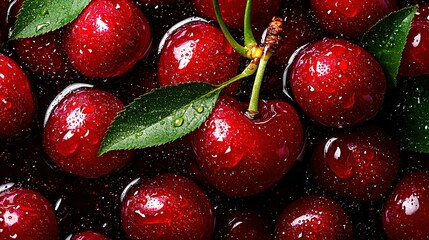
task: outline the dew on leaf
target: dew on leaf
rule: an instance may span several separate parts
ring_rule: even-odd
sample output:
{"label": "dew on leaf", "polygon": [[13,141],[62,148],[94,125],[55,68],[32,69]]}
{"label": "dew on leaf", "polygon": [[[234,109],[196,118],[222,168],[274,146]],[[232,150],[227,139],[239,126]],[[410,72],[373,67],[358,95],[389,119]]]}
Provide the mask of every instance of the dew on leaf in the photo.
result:
{"label": "dew on leaf", "polygon": [[184,119],[182,118],[177,118],[174,122],[174,126],[179,127],[183,125]]}

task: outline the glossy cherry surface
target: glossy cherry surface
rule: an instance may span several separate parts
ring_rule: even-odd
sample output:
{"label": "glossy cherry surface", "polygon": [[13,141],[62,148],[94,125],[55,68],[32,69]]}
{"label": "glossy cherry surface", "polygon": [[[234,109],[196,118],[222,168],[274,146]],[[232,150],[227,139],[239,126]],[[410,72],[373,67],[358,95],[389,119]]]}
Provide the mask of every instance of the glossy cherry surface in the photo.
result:
{"label": "glossy cherry surface", "polygon": [[50,204],[42,195],[35,191],[21,188],[13,188],[0,192],[0,239],[9,239],[26,240],[33,239],[56,240],[58,239],[58,229],[56,217]]}
{"label": "glossy cherry surface", "polygon": [[429,74],[429,5],[423,5],[418,11],[413,20],[404,51],[402,56],[402,60],[399,72],[400,75],[407,77],[415,77],[424,75]]}
{"label": "glossy cherry surface", "polygon": [[427,239],[429,235],[429,173],[421,171],[418,171],[413,173],[409,174],[402,178],[400,182],[395,187],[393,191],[385,203],[382,214],[382,218],[384,229],[388,237],[393,240],[400,239]]}
{"label": "glossy cherry surface", "polygon": [[316,195],[312,195],[294,201],[285,209],[277,221],[276,225],[275,236],[276,240],[309,239],[353,239],[352,225],[344,211],[338,203],[327,197]]}
{"label": "glossy cherry surface", "polygon": [[132,152],[126,151],[116,151],[97,156],[102,140],[108,128],[116,115],[124,106],[121,101],[109,93],[104,91],[93,89],[82,89],[71,93],[61,100],[51,113],[45,127],[43,137],[45,150],[53,162],[63,170],[69,173],[90,178],[99,177],[113,172],[125,166],[132,156]]}
{"label": "glossy cherry surface", "polygon": [[[219,0],[219,5],[222,16],[226,24],[230,27],[235,28],[243,27],[245,8],[246,4],[246,0]],[[265,27],[270,21],[280,6],[281,0],[254,0],[252,3],[252,11],[251,16],[253,25]],[[192,0],[192,1],[197,12],[201,16],[216,20],[216,18],[213,6],[212,0]]]}
{"label": "glossy cherry surface", "polygon": [[306,114],[316,121],[324,125],[334,127],[349,127],[359,125],[371,118],[378,112],[384,100],[386,89],[386,79],[383,71],[379,63],[364,49],[346,40],[326,38],[322,40],[309,45],[297,56],[292,67],[289,80],[293,96],[299,105]]}
{"label": "glossy cherry surface", "polygon": [[32,125],[35,112],[35,104],[31,90],[29,80],[24,72],[14,60],[4,55],[0,54],[0,138],[4,138],[11,137],[20,133]]}
{"label": "glossy cherry surface", "polygon": [[315,179],[322,185],[329,190],[337,194],[357,200],[374,200],[378,198],[388,190],[396,177],[399,169],[400,160],[399,149],[395,142],[391,137],[381,130],[376,128],[367,128],[369,129],[358,130],[350,133],[334,134],[320,142],[316,145],[312,156],[311,167]]}
{"label": "glossy cherry surface", "polygon": [[111,239],[101,234],[95,232],[89,231],[85,231],[87,232],[83,232],[72,236],[71,240],[109,240]]}
{"label": "glossy cherry surface", "polygon": [[398,8],[397,0],[339,0],[335,1],[327,0],[311,0],[311,6],[315,15],[318,20],[320,25],[330,33],[336,35],[343,35],[350,38],[361,36],[373,25],[382,18]]}
{"label": "glossy cherry surface", "polygon": [[74,67],[81,73],[86,76],[96,78],[107,78],[122,75],[133,67],[135,63],[147,55],[151,46],[151,32],[149,23],[139,8],[130,0],[94,0],[86,7],[79,17],[66,27],[63,39],[63,45],[69,59]]}
{"label": "glossy cherry surface", "polygon": [[236,210],[226,216],[222,223],[221,230],[221,234],[217,239],[226,240],[240,240],[244,239],[249,240],[272,240],[270,225],[270,221],[264,216],[256,212]]}
{"label": "glossy cherry surface", "polygon": [[224,96],[220,98],[211,114],[202,126],[195,131],[193,138],[193,145],[201,171],[212,185],[226,194],[233,196],[246,196],[258,193],[267,189],[277,182],[291,167],[297,158],[303,146],[303,129],[298,115],[293,107],[286,102],[275,100],[260,103],[260,116],[253,120],[245,115],[246,106],[231,97]]}
{"label": "glossy cherry surface", "polygon": [[210,239],[214,226],[214,219],[212,205],[202,191],[193,182],[182,176],[170,174],[166,174],[148,180],[131,187],[126,194],[121,206],[121,219],[122,225],[129,238],[133,239],[156,240],[172,239],[183,240],[203,240]]}
{"label": "glossy cherry surface", "polygon": [[[185,25],[176,30],[165,42],[161,52],[158,67],[158,74],[160,85],[165,86],[174,85],[187,82],[208,82],[214,84],[220,84],[237,75],[240,59],[240,55],[236,53],[223,35],[220,29],[207,22],[197,21]],[[236,84],[226,89],[231,94],[237,90],[238,85]]]}

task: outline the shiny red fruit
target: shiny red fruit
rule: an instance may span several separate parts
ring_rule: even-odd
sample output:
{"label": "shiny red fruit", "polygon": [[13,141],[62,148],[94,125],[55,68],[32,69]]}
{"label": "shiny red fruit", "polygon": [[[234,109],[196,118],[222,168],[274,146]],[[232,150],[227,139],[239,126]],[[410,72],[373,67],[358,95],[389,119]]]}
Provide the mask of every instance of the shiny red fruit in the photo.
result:
{"label": "shiny red fruit", "polygon": [[421,7],[413,20],[405,48],[402,55],[402,60],[399,72],[400,76],[411,77],[415,77],[429,74],[429,5],[424,5],[426,6]]}
{"label": "shiny red fruit", "polygon": [[300,119],[293,107],[286,102],[275,100],[263,102],[259,105],[260,115],[257,119],[251,119],[244,114],[247,106],[228,96],[219,98],[213,111],[204,124],[193,133],[193,145],[201,171],[212,185],[221,191],[232,196],[247,196],[264,191],[280,180],[293,164],[302,150],[304,137]]}
{"label": "shiny red fruit", "polygon": [[361,36],[373,25],[382,18],[398,8],[397,0],[339,0],[335,1],[327,0],[311,0],[311,6],[315,15],[318,20],[320,25],[330,33],[336,35],[343,35],[350,38]]}
{"label": "shiny red fruit", "polygon": [[31,190],[18,188],[14,188],[0,192],[0,239],[9,239],[26,240],[33,239],[54,240],[58,240],[59,237],[56,217],[50,204],[43,196],[36,192]]}
{"label": "shiny red fruit", "polygon": [[49,75],[64,74],[67,69],[67,64],[66,57],[61,44],[61,36],[60,31],[55,31],[42,35],[32,38],[20,39],[13,42],[15,51],[19,57],[33,72],[37,72],[43,74]]}
{"label": "shiny red fruit", "polygon": [[72,236],[71,240],[109,240],[111,239],[101,234],[95,232],[89,231],[85,231],[87,232],[83,232]]}
{"label": "shiny red fruit", "polygon": [[382,220],[384,229],[389,239],[395,240],[404,239],[427,239],[429,236],[429,172],[418,171],[407,175],[397,184],[385,204],[382,213]]}
{"label": "shiny red fruit", "polygon": [[205,240],[210,239],[214,226],[214,218],[211,204],[205,195],[193,182],[182,176],[170,174],[165,174],[140,183],[136,186],[132,186],[128,191],[121,205],[121,220],[123,228],[130,239],[137,240],[168,240],[172,239],[183,240]]}
{"label": "shiny red fruit", "polygon": [[383,70],[378,62],[364,49],[346,40],[325,38],[325,39],[309,45],[297,56],[293,65],[289,81],[293,95],[299,105],[306,114],[316,121],[324,125],[332,127],[349,127],[359,125],[376,115],[383,103],[386,90],[386,79]]}
{"label": "shiny red fruit", "polygon": [[270,240],[272,239],[270,226],[270,222],[267,218],[260,214],[255,212],[247,212],[238,210],[233,212],[226,217],[223,222],[224,224],[221,228],[221,235],[218,239],[227,240]]}
{"label": "shiny red fruit", "polygon": [[331,137],[323,140],[316,145],[312,156],[311,165],[312,172],[316,180],[327,189],[339,195],[362,201],[370,200],[374,200],[382,196],[390,187],[397,175],[400,163],[399,148],[391,137],[379,129],[374,128],[370,128],[349,133],[335,134]]}
{"label": "shiny red fruit", "polygon": [[69,59],[75,68],[81,73],[86,76],[96,78],[105,78],[118,76],[124,74],[133,67],[135,63],[147,55],[151,46],[151,35],[149,23],[139,8],[130,0],[93,0],[71,24],[66,27],[63,39],[63,45]]}
{"label": "shiny red fruit", "polygon": [[346,214],[339,204],[327,197],[315,195],[296,200],[289,205],[283,212],[277,221],[276,225],[275,236],[276,240],[309,239],[353,239],[352,225]]}
{"label": "shiny red fruit", "polygon": [[[219,5],[223,19],[228,26],[234,28],[239,28],[243,26],[246,3],[246,0],[219,0]],[[258,26],[264,26],[268,25],[268,24],[279,8],[282,0],[254,0],[252,3],[252,10],[251,14],[252,24]],[[213,4],[212,0],[192,0],[192,1],[197,12],[201,16],[216,20]]]}
{"label": "shiny red fruit", "polygon": [[[197,21],[185,25],[176,30],[165,42],[161,52],[158,67],[158,74],[160,85],[163,86],[175,85],[188,82],[208,82],[214,84],[220,84],[237,75],[240,59],[240,55],[236,53],[223,35],[220,29],[207,22]],[[228,87],[227,91],[232,94],[238,89],[238,83],[232,87]]]}
{"label": "shiny red fruit", "polygon": [[114,172],[126,165],[132,156],[132,152],[128,151],[116,151],[97,156],[99,148],[108,128],[116,115],[124,106],[121,101],[109,93],[100,90],[92,89],[83,89],[68,94],[54,109],[49,117],[44,130],[43,140],[45,150],[53,162],[63,170],[69,173],[83,177],[92,178],[99,177]]}
{"label": "shiny red fruit", "polygon": [[29,81],[25,73],[15,61],[8,57],[0,54],[0,138],[7,138],[18,134],[32,125],[35,112],[35,104],[31,90]]}

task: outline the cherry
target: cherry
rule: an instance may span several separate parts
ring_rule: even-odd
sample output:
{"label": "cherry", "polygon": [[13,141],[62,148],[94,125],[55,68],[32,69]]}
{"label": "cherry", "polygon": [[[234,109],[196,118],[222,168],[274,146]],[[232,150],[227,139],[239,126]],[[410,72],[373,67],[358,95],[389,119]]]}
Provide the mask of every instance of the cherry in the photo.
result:
{"label": "cherry", "polygon": [[311,0],[311,6],[314,12],[315,17],[318,19],[320,25],[330,33],[336,35],[343,35],[350,38],[361,36],[372,26],[382,18],[398,8],[397,0],[340,0],[336,1],[324,0]]}
{"label": "cherry", "polygon": [[382,220],[384,229],[389,239],[426,239],[429,235],[429,173],[421,171],[418,171],[413,173],[409,174],[402,178],[400,182],[395,187],[393,191],[385,203],[382,214]]}
{"label": "cherry", "polygon": [[[219,5],[223,19],[228,26],[234,28],[238,28],[243,26],[246,3],[246,0],[219,0]],[[252,12],[251,14],[252,24],[256,26],[266,26],[279,8],[282,0],[254,0],[252,3]],[[193,3],[196,10],[199,15],[215,20],[216,18],[213,5],[212,0],[192,0]]]}
{"label": "cherry", "polygon": [[74,67],[81,73],[86,76],[94,78],[107,78],[122,75],[133,67],[136,62],[143,58],[148,54],[151,44],[151,36],[149,23],[139,8],[130,0],[93,0],[83,11],[65,30],[63,40],[63,45],[69,59]]}
{"label": "cherry", "polygon": [[111,239],[101,234],[95,232],[89,231],[85,231],[87,232],[83,232],[72,236],[71,240],[109,240]]}
{"label": "cherry", "polygon": [[197,129],[193,136],[193,145],[197,158],[197,162],[202,172],[210,183],[215,187],[225,193],[232,196],[247,196],[264,191],[280,180],[291,167],[300,153],[303,146],[303,131],[299,117],[293,107],[286,102],[275,100],[260,103],[260,116],[255,119],[249,119],[244,113],[247,106],[230,97],[226,96],[219,98],[213,111],[204,124]]}
{"label": "cherry", "polygon": [[311,167],[314,176],[317,181],[327,189],[340,195],[358,200],[374,200],[378,198],[388,190],[396,177],[399,167],[400,160],[398,147],[392,138],[384,132],[377,128],[369,128],[349,133],[335,134],[323,140],[316,145],[312,156]]}
{"label": "cherry", "polygon": [[117,113],[124,107],[121,101],[109,93],[100,90],[92,89],[81,89],[65,96],[52,111],[44,129],[43,140],[45,150],[53,162],[66,172],[74,174],[83,177],[91,178],[98,177],[111,173],[123,167],[132,158],[132,152],[126,151],[116,151],[97,156],[102,140],[107,130]]}
{"label": "cherry", "polygon": [[407,77],[415,77],[427,74],[429,74],[429,4],[421,7],[413,20],[405,48],[403,52],[401,65],[399,71],[399,75]]}
{"label": "cherry", "polygon": [[313,119],[324,125],[334,127],[349,127],[358,125],[373,117],[378,111],[383,103],[386,90],[386,79],[383,70],[377,61],[366,51],[362,48],[346,40],[326,38],[306,47],[296,58],[291,70],[291,74],[289,79],[292,92],[297,102],[304,112]]}
{"label": "cherry", "polygon": [[202,240],[209,239],[213,231],[214,224],[214,220],[211,203],[200,189],[191,181],[179,175],[165,174],[140,183],[135,186],[131,186],[131,189],[127,189],[126,195],[121,206],[121,217],[122,225],[128,237],[134,240],[139,239],[151,240],[176,239],[181,240],[189,239]]}
{"label": "cherry", "polygon": [[24,240],[31,239],[58,240],[58,228],[55,215],[48,201],[36,191],[20,188],[13,188],[0,192],[0,239],[20,239]]}
{"label": "cherry", "polygon": [[338,203],[327,197],[316,195],[312,195],[294,201],[285,209],[277,221],[276,225],[275,236],[275,240],[304,239],[353,239],[352,227],[347,215]]}
{"label": "cherry", "polygon": [[7,25],[5,19],[6,21],[6,16],[8,5],[8,0],[0,0],[0,38],[0,48],[2,47],[5,39],[4,39],[7,35]]}
{"label": "cherry", "polygon": [[[240,59],[240,55],[236,53],[223,35],[220,29],[209,23],[200,21],[191,22],[177,29],[166,41],[161,51],[158,66],[158,74],[160,85],[165,86],[174,85],[189,82],[208,82],[214,84],[220,84],[237,75]],[[238,87],[238,83],[226,89],[230,94],[234,93]]]}
{"label": "cherry", "polygon": [[7,56],[0,54],[0,138],[4,138],[11,137],[20,133],[32,125],[35,112],[35,103],[31,92],[29,80],[24,72],[16,62]]}
{"label": "cherry", "polygon": [[222,233],[219,239],[226,240],[240,240],[244,239],[249,240],[268,240],[272,239],[271,235],[270,224],[269,220],[264,216],[260,214],[255,212],[236,210],[231,213],[226,217],[224,221],[224,225],[221,231]]}

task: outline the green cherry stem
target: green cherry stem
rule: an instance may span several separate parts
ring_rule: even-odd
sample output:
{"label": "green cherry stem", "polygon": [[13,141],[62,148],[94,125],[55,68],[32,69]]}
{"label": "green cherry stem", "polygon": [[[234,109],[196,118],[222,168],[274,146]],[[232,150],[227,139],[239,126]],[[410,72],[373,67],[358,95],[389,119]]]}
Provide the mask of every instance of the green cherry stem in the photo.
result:
{"label": "green cherry stem", "polygon": [[255,80],[253,86],[252,92],[248,109],[248,112],[249,116],[253,118],[257,116],[259,112],[258,109],[259,97],[261,86],[262,84],[265,71],[268,61],[272,54],[273,53],[269,52],[265,51],[264,54],[260,60],[258,68],[256,73]]}
{"label": "green cherry stem", "polygon": [[254,61],[251,61],[251,62],[241,73],[227,81],[220,85],[219,86],[218,88],[224,88],[229,85],[243,78],[250,76],[254,74],[258,68],[258,63]]}
{"label": "green cherry stem", "polygon": [[247,0],[245,12],[244,21],[244,44],[247,49],[257,45],[257,43],[254,37],[252,30],[251,20],[251,16],[252,0]]}
{"label": "green cherry stem", "polygon": [[227,40],[231,45],[235,51],[236,51],[241,55],[245,57],[246,57],[246,48],[238,43],[233,37],[229,31],[221,15],[220,9],[219,7],[218,0],[213,0],[213,4],[217,20],[222,32]]}

